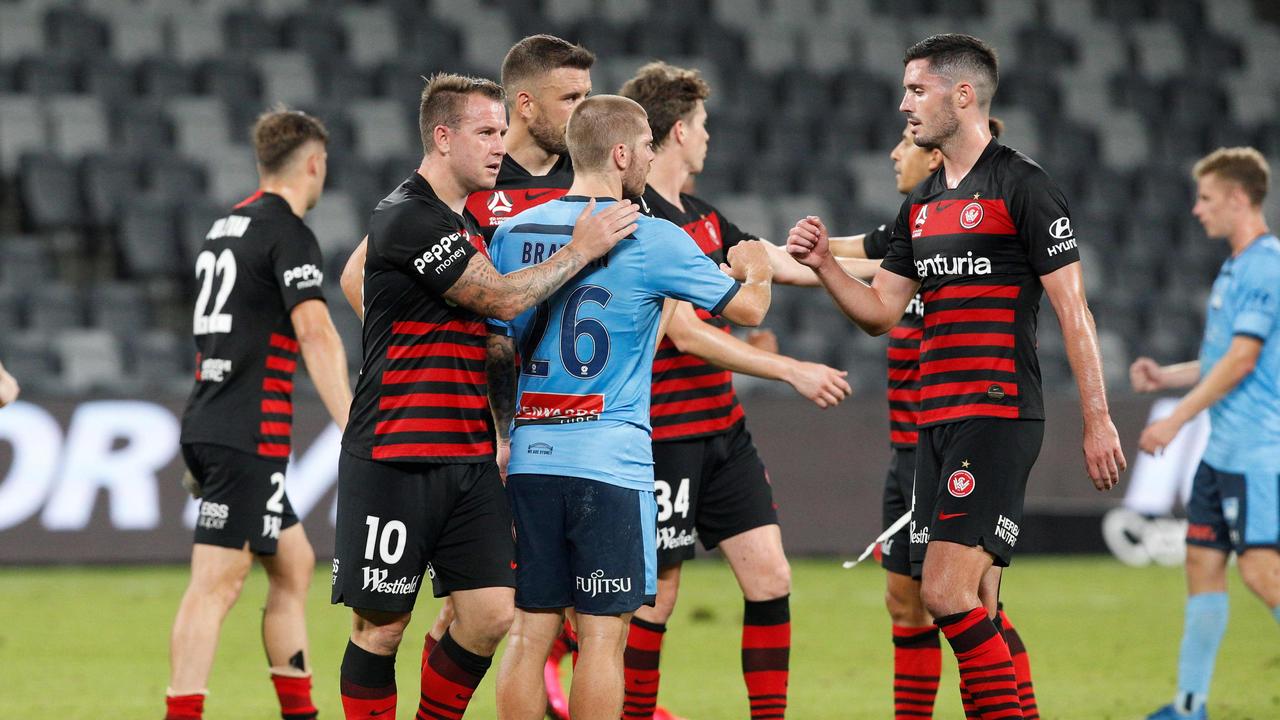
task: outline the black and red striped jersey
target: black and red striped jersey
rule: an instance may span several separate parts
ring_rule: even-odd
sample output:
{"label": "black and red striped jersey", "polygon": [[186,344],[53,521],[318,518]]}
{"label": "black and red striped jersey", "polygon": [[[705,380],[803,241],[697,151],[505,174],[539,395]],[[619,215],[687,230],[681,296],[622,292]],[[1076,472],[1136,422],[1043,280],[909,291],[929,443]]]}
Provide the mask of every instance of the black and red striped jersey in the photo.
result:
{"label": "black and red striped jersey", "polygon": [[284,459],[290,455],[293,377],[300,353],[290,314],[294,307],[307,300],[322,300],[322,255],[314,234],[279,195],[259,191],[234,207],[229,215],[218,219],[209,230],[196,258],[195,275],[198,285],[193,317],[193,332],[196,348],[196,382],[183,416],[181,442],[218,444],[265,457]]}
{"label": "black and red striped jersey", "polygon": [[458,214],[440,200],[424,178],[416,173],[379,203],[370,218],[363,290],[363,361],[342,446],[349,452],[366,459],[430,463],[466,463],[492,460],[494,448],[484,366],[487,330],[482,317],[443,298],[477,253],[487,254],[474,220]]}
{"label": "black and red striped jersey", "polygon": [[[887,389],[890,429],[890,442],[893,447],[915,449],[918,437],[916,416],[919,410],[920,377],[919,373],[920,347],[923,334],[923,302],[918,292],[910,302],[902,318],[890,331],[887,355]],[[863,247],[867,258],[882,259],[887,253],[891,233],[884,224],[864,235]]]}
{"label": "black and red striped jersey", "polygon": [[[688,439],[725,432],[745,417],[732,384],[732,374],[695,356],[680,352],[669,338],[664,337],[655,354],[651,403],[652,440],[656,442]],[[738,228],[707,202],[688,194],[680,194],[682,209],[669,202],[651,187],[646,187],[643,200],[649,214],[681,226],[703,252],[718,264],[724,262],[727,251],[740,241],[759,239]],[[728,321],[695,307],[699,318],[726,333],[730,332]]]}
{"label": "black and red striped jersey", "polygon": [[533,175],[509,155],[504,155],[494,189],[474,192],[467,198],[466,211],[476,218],[486,243],[490,242],[497,227],[508,219],[525,210],[565,195],[572,184],[575,175],[569,157],[566,153],[560,157],[546,175]]}
{"label": "black and red striped jersey", "polygon": [[899,213],[883,268],[920,282],[924,309],[924,329],[921,347],[919,428],[974,417],[1044,419],[1036,340],[1037,315],[1043,290],[1040,277],[1080,260],[1065,197],[1041,167],[1025,156],[992,140],[971,170],[953,190],[946,187],[945,168],[941,168],[911,192]]}

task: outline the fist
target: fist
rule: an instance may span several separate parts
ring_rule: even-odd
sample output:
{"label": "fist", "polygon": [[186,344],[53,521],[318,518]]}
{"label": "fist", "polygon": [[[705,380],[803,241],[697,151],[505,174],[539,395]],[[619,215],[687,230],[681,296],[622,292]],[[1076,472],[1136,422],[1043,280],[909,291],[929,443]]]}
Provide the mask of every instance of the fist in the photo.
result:
{"label": "fist", "polygon": [[789,232],[786,249],[798,262],[812,268],[817,268],[829,254],[829,242],[828,233],[820,218],[816,216],[807,216],[799,221]]}
{"label": "fist", "polygon": [[1132,387],[1137,392],[1143,393],[1159,391],[1162,387],[1160,376],[1160,365],[1152,359],[1147,357],[1139,357],[1131,365],[1129,370]]}
{"label": "fist", "polygon": [[771,277],[771,265],[767,248],[763,242],[755,240],[738,242],[728,252],[726,258],[732,276],[741,273],[744,277],[751,278],[764,276],[763,280]]}

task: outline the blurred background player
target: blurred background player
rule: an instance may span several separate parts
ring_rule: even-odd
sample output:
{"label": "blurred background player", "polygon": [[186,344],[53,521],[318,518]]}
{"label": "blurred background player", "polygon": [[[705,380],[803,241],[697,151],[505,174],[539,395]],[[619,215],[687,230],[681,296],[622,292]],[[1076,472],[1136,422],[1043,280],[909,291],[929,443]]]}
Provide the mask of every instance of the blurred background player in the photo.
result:
{"label": "blurred background player", "polygon": [[[681,564],[694,556],[694,544],[699,538],[708,550],[720,546],[745,596],[742,663],[753,717],[780,717],[785,711],[790,642],[790,574],[767,473],[746,428],[743,410],[732,387],[732,371],[788,382],[797,392],[823,408],[834,406],[850,393],[846,372],[770,352],[733,337],[724,318],[679,301],[654,361],[652,409],[654,470],[658,507],[658,596],[654,607],[641,607],[632,618],[626,656],[627,694],[623,718],[653,718],[657,699],[661,642],[677,598]],[[680,226],[699,250],[718,263],[740,242],[759,239],[739,229],[710,204],[681,190],[689,178],[702,171],[708,147],[705,101],[711,90],[697,72],[657,62],[643,66],[620,90],[645,108],[657,152],[643,197],[650,214]],[[782,248],[766,244],[776,282],[817,283],[812,271],[793,260]]]}
{"label": "blurred background player", "polygon": [[[881,544],[880,561],[887,573],[886,605],[893,623],[895,718],[931,716],[941,669],[941,650],[938,631],[920,597],[920,579],[913,576],[909,556],[909,530],[905,526]],[[888,396],[892,455],[884,487],[882,521],[886,530],[910,510],[915,471],[915,455],[918,433],[915,419],[919,409],[919,357],[924,325],[923,302],[917,292],[898,323],[889,331],[888,366]],[[908,126],[890,156],[893,161],[897,191],[906,195],[943,165],[940,149],[916,145]],[[1018,690],[1024,718],[1039,718],[1026,647],[999,602],[997,616],[993,619],[1010,648],[1017,677]],[[832,254],[881,260],[887,252],[890,234],[885,224],[866,234],[829,240]],[[1003,130],[1003,121],[991,116],[988,126],[993,139],[998,139]],[[975,709],[962,685],[961,691],[967,714]]]}
{"label": "blurred background player", "polygon": [[[515,419],[508,489],[516,522],[517,554],[517,612],[499,678],[499,716],[528,720],[544,715],[543,668],[549,651],[560,632],[564,608],[575,607],[580,652],[570,695],[571,717],[580,720],[616,720],[623,708],[623,653],[631,614],[656,595],[654,468],[649,425],[649,392],[658,325],[664,298],[686,300],[748,326],[760,323],[769,305],[771,273],[763,244],[745,243],[729,253],[730,262],[744,264],[748,280],[741,286],[725,275],[676,226],[645,217],[633,237],[551,297],[550,301],[516,320],[506,354],[514,358],[520,345],[519,394],[515,402],[502,404]],[[566,136],[577,174],[568,196],[522,214],[499,228],[492,247],[499,270],[517,270],[563,244],[568,223],[590,199],[617,200],[642,194],[654,155],[651,132],[643,109],[634,101],[613,95],[586,99],[571,118]]]}
{"label": "blurred background player", "polygon": [[1193,387],[1168,416],[1151,424],[1143,432],[1139,443],[1144,453],[1161,453],[1187,423],[1207,408],[1210,413],[1210,438],[1196,473],[1187,509],[1186,564],[1188,595],[1178,669],[1178,689],[1174,702],[1149,715],[1149,720],[1207,717],[1206,703],[1218,647],[1227,626],[1228,609],[1226,575],[1229,553],[1236,552],[1241,578],[1280,622],[1280,523],[1276,512],[1280,489],[1280,313],[1280,241],[1269,230],[1261,208],[1269,186],[1270,169],[1264,157],[1252,147],[1222,148],[1201,159],[1192,170],[1198,188],[1193,213],[1211,239],[1226,239],[1231,249],[1212,287],[1199,360],[1162,367],[1147,356],[1136,359],[1130,370],[1134,390],[1144,392]]}
{"label": "blurred background player", "polygon": [[970,35],[934,35],[908,49],[905,58],[903,110],[916,145],[937,146],[944,157],[941,169],[910,193],[895,224],[884,265],[870,287],[844,274],[830,254],[826,230],[818,218],[801,219],[788,238],[788,251],[815,270],[842,310],[868,333],[882,334],[899,321],[917,290],[923,289],[926,322],[922,342],[918,457],[910,537],[913,563],[922,562],[921,598],[956,653],[962,681],[983,720],[1022,716],[1014,674],[992,674],[992,669],[1014,668],[1008,646],[992,621],[998,600],[998,579],[992,565],[1007,566],[1017,541],[1026,481],[1043,439],[1043,411],[1035,346],[1036,310],[1045,290],[1059,318],[1084,413],[1084,448],[1090,477],[1099,491],[1113,487],[1125,465],[1118,438],[1109,416],[1094,325],[1084,297],[1077,247],[1064,197],[1038,165],[991,139],[988,110],[998,82],[997,59],[991,47]]}
{"label": "blurred background player", "polygon": [[14,377],[0,363],[0,407],[3,407],[16,401],[20,393],[20,386]]}
{"label": "blurred background player", "polygon": [[485,380],[486,317],[509,319],[540,301],[632,230],[636,209],[625,202],[593,216],[583,213],[570,241],[542,264],[503,277],[494,270],[474,220],[462,213],[468,194],[493,185],[504,154],[502,135],[506,127],[502,87],[487,80],[440,74],[430,79],[420,98],[419,123],[424,155],[417,171],[375,209],[370,221],[362,289],[364,361],[339,464],[337,528],[332,601],[353,607],[353,629],[342,664],[342,702],[349,719],[393,712],[396,705],[395,657],[428,564],[437,597],[451,597],[455,616],[422,668],[419,714],[462,716],[511,620],[514,580],[510,514],[497,468]]}
{"label": "blurred background player", "polygon": [[304,612],[306,596],[315,568],[315,555],[285,491],[285,471],[290,452],[293,374],[300,353],[328,412],[340,429],[346,426],[351,397],[346,357],[321,291],[323,262],[317,239],[301,218],[316,205],[325,184],[327,131],[319,120],[300,112],[277,110],[259,116],[252,133],[260,181],[260,189],[211,226],[196,261],[196,277],[201,283],[193,318],[197,376],[183,419],[181,440],[184,459],[202,494],[191,561],[192,575],[173,625],[167,720],[200,719],[221,623],[236,600],[256,554],[267,571],[269,587],[262,625],[264,646],[284,718],[292,720],[315,717]]}

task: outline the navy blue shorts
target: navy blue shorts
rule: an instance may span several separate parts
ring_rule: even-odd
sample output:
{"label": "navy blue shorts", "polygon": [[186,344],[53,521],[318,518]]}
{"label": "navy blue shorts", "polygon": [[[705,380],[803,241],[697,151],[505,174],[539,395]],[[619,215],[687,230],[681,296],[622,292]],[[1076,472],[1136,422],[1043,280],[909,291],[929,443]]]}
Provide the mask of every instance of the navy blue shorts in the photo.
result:
{"label": "navy blue shorts", "polygon": [[1250,548],[1277,549],[1280,545],[1280,474],[1274,471],[1243,473],[1222,472],[1201,461],[1194,478],[1191,495],[1187,507],[1188,519],[1187,544],[1227,551],[1242,552]]}
{"label": "navy blue shorts", "polygon": [[506,489],[516,527],[516,606],[526,610],[574,607],[579,613],[614,616],[632,612],[642,605],[652,605],[656,595],[656,503],[652,492],[635,490],[583,478],[530,474],[509,475]]}

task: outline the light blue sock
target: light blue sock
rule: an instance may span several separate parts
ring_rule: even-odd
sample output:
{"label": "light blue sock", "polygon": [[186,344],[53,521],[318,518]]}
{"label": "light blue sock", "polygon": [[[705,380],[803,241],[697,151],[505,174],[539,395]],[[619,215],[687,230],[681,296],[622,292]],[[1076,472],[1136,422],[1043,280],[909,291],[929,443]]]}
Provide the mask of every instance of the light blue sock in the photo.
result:
{"label": "light blue sock", "polygon": [[1184,633],[1181,644],[1178,674],[1178,695],[1174,706],[1182,712],[1192,712],[1206,703],[1217,652],[1228,622],[1228,598],[1225,592],[1195,594],[1187,599],[1185,614]]}
{"label": "light blue sock", "polygon": [[1280,605],[1279,605],[1272,609],[1272,613],[1274,618],[1280,623]]}

